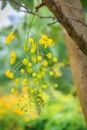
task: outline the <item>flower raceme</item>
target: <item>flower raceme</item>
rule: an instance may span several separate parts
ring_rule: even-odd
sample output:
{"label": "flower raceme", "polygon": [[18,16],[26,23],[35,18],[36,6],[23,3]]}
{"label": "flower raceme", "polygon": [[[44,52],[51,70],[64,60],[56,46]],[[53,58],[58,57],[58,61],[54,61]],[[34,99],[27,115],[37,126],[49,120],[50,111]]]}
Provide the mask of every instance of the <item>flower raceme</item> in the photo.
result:
{"label": "flower raceme", "polygon": [[[52,61],[54,65],[56,62],[57,64],[58,60],[56,56],[55,58],[51,52],[46,52],[48,53],[44,54],[46,58],[43,57],[43,54],[40,54],[40,53],[39,51],[37,55],[37,45],[34,40],[33,38],[29,38],[28,42],[30,43],[30,47],[29,44],[25,44],[23,48],[24,48],[25,54],[27,51],[28,55],[28,56],[23,58],[22,61],[22,63],[20,64],[24,65],[23,68],[19,68],[20,70],[20,77],[22,73],[23,74],[31,74],[33,78],[34,77],[37,77],[35,78],[40,79],[46,75],[44,74],[48,72],[47,71],[43,71],[46,70],[46,68],[48,68],[50,64],[49,65],[49,60],[51,64]],[[44,45],[46,46],[44,46],[45,48],[45,49],[50,46],[53,46],[54,44],[53,40],[49,38],[44,34],[41,36],[41,40],[40,38],[38,46]],[[17,58],[16,54],[13,50],[10,54],[10,64],[12,65],[16,62],[16,58]],[[14,75],[11,70],[7,70],[6,72],[6,76],[11,79],[15,78],[14,77]],[[48,74],[51,76],[59,76],[59,77],[63,74],[60,74],[56,72],[56,74],[52,69],[52,71],[48,69],[49,70]],[[9,39],[9,43],[11,39],[12,41],[15,37],[12,31],[7,37],[6,39]],[[35,70],[37,69],[33,67],[34,65],[35,64],[39,64],[37,71]],[[29,56],[30,54],[31,56],[31,57]],[[38,48],[40,48],[39,46]]]}
{"label": "flower raceme", "polygon": [[[36,102],[37,105],[42,105],[43,107],[43,101],[44,103],[43,96],[43,91],[47,89],[49,89],[50,84],[49,81],[46,81],[46,75],[50,76],[50,78],[55,77],[61,77],[62,75],[62,73],[58,70],[54,70],[53,66],[57,63],[58,63],[58,59],[50,52],[52,51],[45,50],[50,47],[48,46],[53,47],[54,45],[54,41],[46,36],[47,35],[43,34],[38,42],[34,42],[36,41],[32,38],[29,38],[29,39],[26,44],[25,43],[23,47],[24,51],[24,57],[21,61],[17,62],[17,56],[14,50],[10,54],[10,65],[14,65],[14,66],[15,70],[14,69],[12,70],[10,70],[10,69],[6,71],[6,76],[11,79],[15,78],[15,84],[20,86],[20,83],[23,88],[27,88],[27,91],[31,96],[29,100]],[[6,41],[7,39],[7,44],[10,44],[10,41],[14,39],[15,37],[12,32],[7,36]],[[56,82],[54,85],[56,89],[58,85],[58,84]],[[42,49],[47,51],[41,52],[41,50],[43,50]],[[18,71],[18,73],[14,72],[16,71]],[[14,89],[13,89],[13,90],[17,91]],[[18,75],[16,75],[17,73]]]}

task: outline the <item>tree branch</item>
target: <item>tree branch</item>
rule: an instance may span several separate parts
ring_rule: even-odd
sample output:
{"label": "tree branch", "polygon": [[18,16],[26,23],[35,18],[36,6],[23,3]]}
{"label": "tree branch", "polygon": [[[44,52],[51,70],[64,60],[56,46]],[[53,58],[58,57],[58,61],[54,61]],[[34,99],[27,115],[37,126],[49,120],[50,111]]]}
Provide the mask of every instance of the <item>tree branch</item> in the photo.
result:
{"label": "tree branch", "polygon": [[[12,2],[18,6],[21,7],[22,7],[26,10],[19,10],[25,13],[27,13],[37,16],[42,19],[43,18],[49,19],[50,18],[54,20],[55,19],[57,18],[54,16],[42,16],[37,13],[36,13],[39,9],[40,8],[44,6],[44,4],[42,3],[38,6],[34,8],[36,9],[35,12],[34,12],[26,7],[26,6],[22,4],[15,0],[4,0],[2,1],[7,1]],[[0,0],[1,1],[3,0]]]}

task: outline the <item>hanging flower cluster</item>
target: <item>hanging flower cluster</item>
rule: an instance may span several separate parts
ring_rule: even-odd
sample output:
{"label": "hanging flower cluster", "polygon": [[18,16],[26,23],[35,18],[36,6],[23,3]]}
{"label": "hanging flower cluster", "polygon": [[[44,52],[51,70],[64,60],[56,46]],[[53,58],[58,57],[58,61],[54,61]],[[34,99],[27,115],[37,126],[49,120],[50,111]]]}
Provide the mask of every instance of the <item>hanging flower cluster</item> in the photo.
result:
{"label": "hanging flower cluster", "polygon": [[[10,54],[10,64],[15,66],[14,67],[12,67],[16,69],[7,70],[6,72],[6,76],[11,79],[15,79],[15,83],[22,86],[22,90],[27,91],[25,92],[29,93],[29,101],[33,102],[35,103],[38,110],[40,111],[41,107],[45,106],[44,105],[44,92],[46,92],[51,93],[49,88],[50,88],[51,85],[49,79],[47,82],[47,77],[52,78],[61,77],[62,75],[62,71],[61,73],[60,68],[63,66],[61,65],[56,71],[54,67],[52,67],[56,64],[58,64],[59,65],[57,57],[53,56],[52,52],[45,49],[49,49],[47,48],[52,47],[55,45],[53,40],[48,38],[45,34],[41,36],[41,39],[36,42],[35,41],[33,38],[29,38],[28,42],[25,45],[24,43],[23,49],[25,53],[25,55],[23,59],[22,60],[18,62],[16,59],[17,59],[17,55],[13,50]],[[12,41],[15,37],[12,32],[11,35],[10,33],[6,39],[6,41],[7,43],[7,39],[9,39],[9,44],[11,39]],[[15,92],[19,90],[17,90],[14,88],[11,89],[12,93],[16,93]],[[57,85],[59,84],[55,83],[54,86],[56,88],[59,86]],[[18,71],[18,73],[16,76],[16,71]]]}

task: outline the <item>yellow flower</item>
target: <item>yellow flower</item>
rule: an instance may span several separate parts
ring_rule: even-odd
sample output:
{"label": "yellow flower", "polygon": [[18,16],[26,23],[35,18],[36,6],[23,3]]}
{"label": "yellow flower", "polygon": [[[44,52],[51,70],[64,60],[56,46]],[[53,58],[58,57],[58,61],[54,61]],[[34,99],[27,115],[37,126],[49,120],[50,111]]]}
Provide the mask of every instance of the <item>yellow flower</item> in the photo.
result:
{"label": "yellow flower", "polygon": [[11,52],[10,55],[11,60],[10,58],[10,64],[14,64],[16,60],[16,53],[15,52]]}
{"label": "yellow flower", "polygon": [[11,34],[10,32],[6,38],[6,44],[10,44],[10,42],[12,39],[13,41],[15,37],[13,33],[12,31]]}
{"label": "yellow flower", "polygon": [[8,77],[9,75],[9,78],[13,79],[14,78],[14,74],[12,72],[10,73],[9,73]]}
{"label": "yellow flower", "polygon": [[28,80],[26,79],[25,78],[22,84],[23,86],[27,86],[28,84]]}
{"label": "yellow flower", "polygon": [[21,90],[25,93],[29,92],[28,91],[28,87],[25,87]]}
{"label": "yellow flower", "polygon": [[51,53],[47,53],[47,56],[50,60],[52,58],[52,54]]}
{"label": "yellow flower", "polygon": [[21,109],[16,108],[15,110],[14,108],[14,112],[20,116],[24,116],[24,111],[19,110]]}
{"label": "yellow flower", "polygon": [[6,104],[6,108],[9,109],[13,108],[12,107],[12,104],[8,103],[10,104]]}
{"label": "yellow flower", "polygon": [[39,44],[42,44],[44,45],[48,42],[46,40],[40,39],[39,42]]}
{"label": "yellow flower", "polygon": [[40,75],[39,73],[37,76],[38,79],[41,79],[42,77],[41,73]]}
{"label": "yellow flower", "polygon": [[29,49],[27,45],[25,43],[24,48],[25,49],[23,50],[28,51],[28,49]]}
{"label": "yellow flower", "polygon": [[57,77],[61,77],[62,76],[62,72],[58,71],[60,72],[56,72],[55,75]]}
{"label": "yellow flower", "polygon": [[11,89],[11,93],[15,93],[16,90],[13,88]]}
{"label": "yellow flower", "polygon": [[53,62],[58,62],[58,60],[55,56],[53,59]]}
{"label": "yellow flower", "polygon": [[48,39],[47,42],[48,45],[53,45],[53,40],[52,39]]}
{"label": "yellow flower", "polygon": [[32,43],[32,47],[30,51],[32,52],[30,53],[35,53],[36,49],[36,43]]}
{"label": "yellow flower", "polygon": [[36,57],[32,57],[32,62],[35,63],[36,63],[37,60]]}
{"label": "yellow flower", "polygon": [[23,64],[26,65],[28,64],[28,59],[26,58],[23,59]]}
{"label": "yellow flower", "polygon": [[10,71],[12,70],[7,70],[6,72],[6,76],[11,79],[15,78],[14,77],[14,74]]}
{"label": "yellow flower", "polygon": [[36,43],[33,43],[32,46],[32,48],[36,50]]}
{"label": "yellow flower", "polygon": [[41,38],[45,40],[48,40],[48,38],[44,33]]}
{"label": "yellow flower", "polygon": [[42,56],[40,55],[38,55],[37,60],[40,61],[42,60]]}
{"label": "yellow flower", "polygon": [[42,77],[45,76],[45,72],[42,71],[41,74]]}
{"label": "yellow flower", "polygon": [[34,54],[36,50],[33,48],[29,51],[33,54],[33,52]]}
{"label": "yellow flower", "polygon": [[54,88],[58,88],[58,84],[54,84]]}
{"label": "yellow flower", "polygon": [[20,82],[20,78],[17,78],[15,81],[16,84],[19,84]]}
{"label": "yellow flower", "polygon": [[27,71],[29,73],[33,72],[32,71],[32,68],[28,68]]}
{"label": "yellow flower", "polygon": [[16,53],[15,52],[11,52],[10,55],[11,58],[16,58]]}
{"label": "yellow flower", "polygon": [[39,83],[37,78],[34,78],[34,84],[38,85]]}
{"label": "yellow flower", "polygon": [[11,58],[10,60],[10,64],[14,64],[16,60],[17,59]]}
{"label": "yellow flower", "polygon": [[29,42],[32,43],[34,42],[33,38],[29,38]]}
{"label": "yellow flower", "polygon": [[53,40],[48,38],[46,35],[42,35],[41,39],[39,40],[39,44],[41,44],[45,45],[45,49],[47,46],[53,46],[54,44]]}
{"label": "yellow flower", "polygon": [[29,62],[28,65],[28,67],[31,67],[32,65],[33,64]]}
{"label": "yellow flower", "polygon": [[54,71],[50,71],[49,74],[51,76],[55,75],[54,74]]}
{"label": "yellow flower", "polygon": [[35,77],[38,75],[34,72],[33,74],[32,72],[32,76]]}
{"label": "yellow flower", "polygon": [[26,70],[22,69],[19,71],[23,74],[26,72],[24,71]]}
{"label": "yellow flower", "polygon": [[45,59],[42,63],[44,67],[48,66],[48,63]]}
{"label": "yellow flower", "polygon": [[48,85],[44,84],[40,87],[44,89],[48,88]]}
{"label": "yellow flower", "polygon": [[0,114],[4,114],[5,112],[5,110],[0,108]]}
{"label": "yellow flower", "polygon": [[6,40],[6,44],[10,44],[10,40],[7,36]]}

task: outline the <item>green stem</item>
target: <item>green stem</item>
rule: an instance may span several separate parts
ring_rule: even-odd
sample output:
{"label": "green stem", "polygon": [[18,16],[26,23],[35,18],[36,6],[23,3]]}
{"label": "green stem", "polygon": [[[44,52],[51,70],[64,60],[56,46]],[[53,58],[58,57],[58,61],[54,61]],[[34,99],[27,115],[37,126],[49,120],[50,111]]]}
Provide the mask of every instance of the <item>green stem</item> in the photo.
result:
{"label": "green stem", "polygon": [[18,66],[17,67],[13,72],[17,72],[15,71],[18,70],[23,64],[22,63]]}
{"label": "green stem", "polygon": [[13,70],[19,65],[21,65],[19,64],[23,61],[18,62],[14,67]]}

